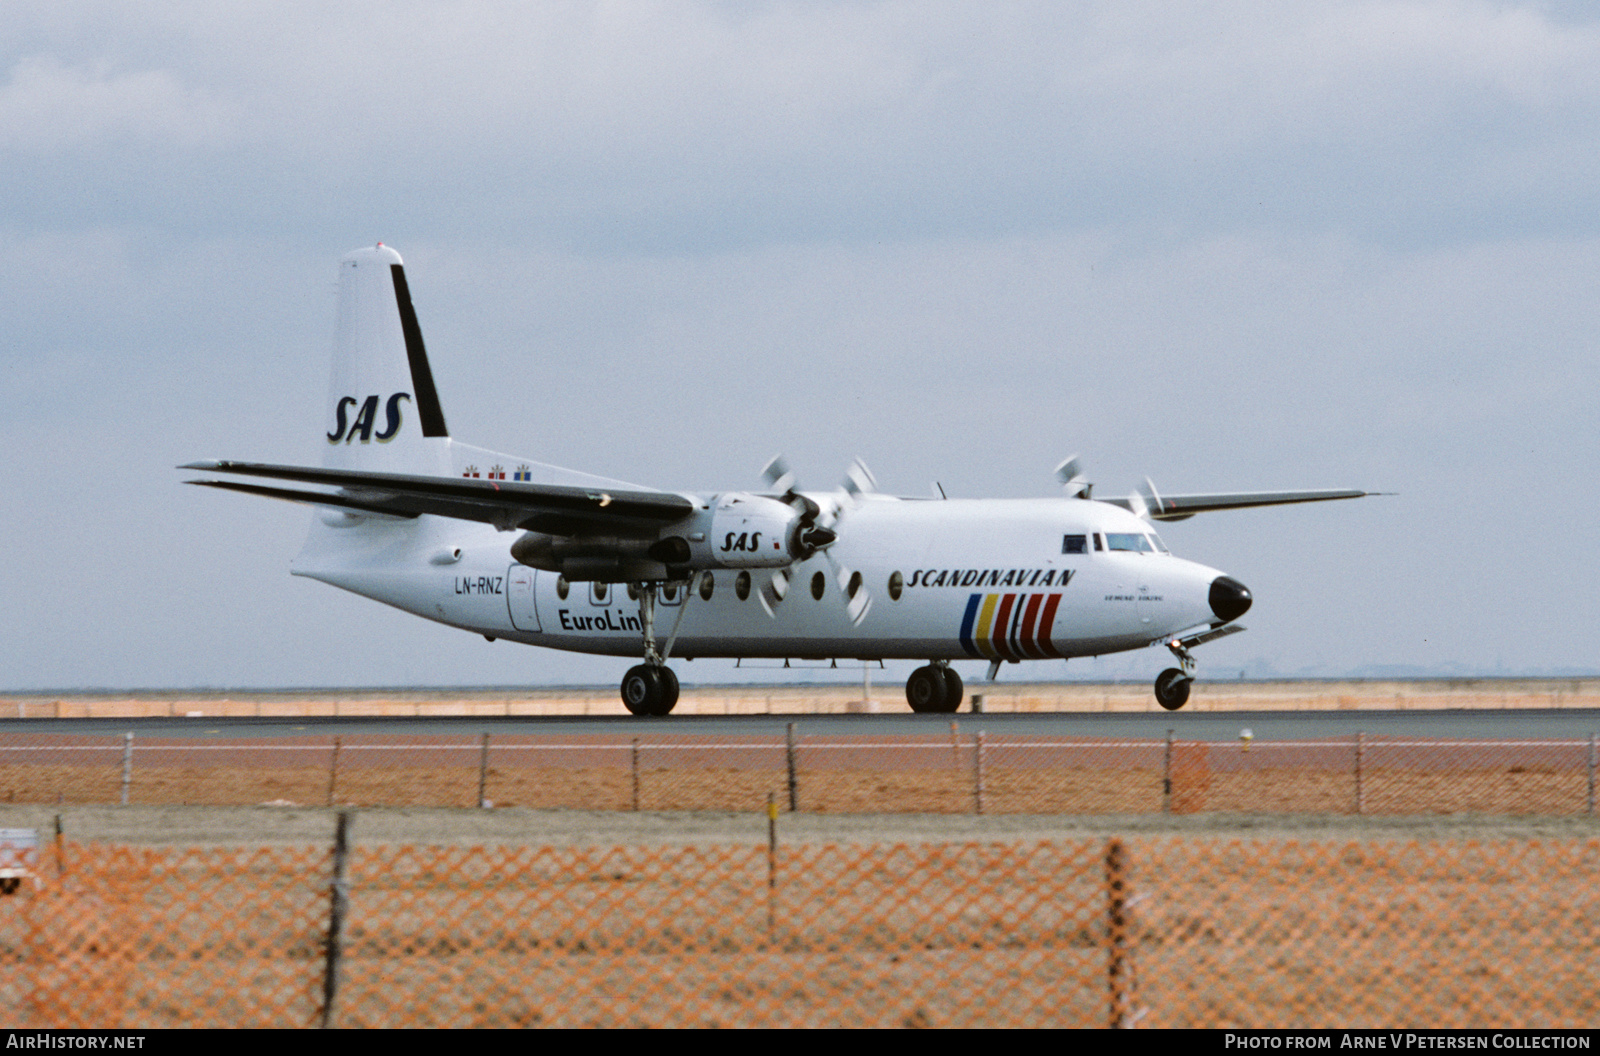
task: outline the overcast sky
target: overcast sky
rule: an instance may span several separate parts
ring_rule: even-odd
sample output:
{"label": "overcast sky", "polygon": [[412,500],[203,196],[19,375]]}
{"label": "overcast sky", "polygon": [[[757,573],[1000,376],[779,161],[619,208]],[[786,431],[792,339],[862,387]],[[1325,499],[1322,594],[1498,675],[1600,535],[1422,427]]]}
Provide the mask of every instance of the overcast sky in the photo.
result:
{"label": "overcast sky", "polygon": [[[1322,506],[1208,515],[1161,529],[1174,552],[1229,571],[1257,593],[1248,631],[1200,651],[1203,675],[1596,671],[1600,605],[1594,482],[1600,475],[1600,13],[1581,3],[692,3],[162,3],[7,0],[0,42],[0,523],[0,688],[612,683],[627,664],[484,641],[287,574],[312,515],[303,508],[183,486],[175,464],[210,457],[317,462],[339,256],[380,240],[401,250],[452,433],[467,442],[663,488],[753,488],[766,458],[783,450],[809,487],[831,487],[858,454],[890,492],[1005,497],[1056,494],[1052,466],[1080,452],[1100,494],[1123,494],[1147,474],[1168,491],[1354,486],[1400,494]],[[1005,677],[1153,676],[1169,658],[1154,649],[1114,661],[1013,667]],[[752,678],[721,661],[679,666],[685,682]]]}

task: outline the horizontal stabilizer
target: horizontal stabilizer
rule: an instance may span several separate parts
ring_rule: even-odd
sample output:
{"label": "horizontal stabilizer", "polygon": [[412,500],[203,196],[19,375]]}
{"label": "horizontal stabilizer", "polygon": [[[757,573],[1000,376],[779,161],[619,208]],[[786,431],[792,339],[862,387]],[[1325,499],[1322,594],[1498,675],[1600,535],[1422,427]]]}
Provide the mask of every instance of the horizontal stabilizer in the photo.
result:
{"label": "horizontal stabilizer", "polygon": [[390,516],[415,517],[416,514],[398,513],[386,507],[382,503],[367,501],[348,495],[297,490],[229,481],[191,480],[186,483],[293,502],[319,505]]}
{"label": "horizontal stabilizer", "polygon": [[694,504],[685,496],[663,492],[610,490],[543,484],[222,461],[191,463],[178,468],[270,478],[343,489],[330,493],[271,488],[218,481],[190,481],[199,484],[294,501],[407,517],[427,514],[492,524],[504,530],[519,529],[566,535],[591,533],[625,536],[653,536],[661,526],[683,519],[694,511]]}

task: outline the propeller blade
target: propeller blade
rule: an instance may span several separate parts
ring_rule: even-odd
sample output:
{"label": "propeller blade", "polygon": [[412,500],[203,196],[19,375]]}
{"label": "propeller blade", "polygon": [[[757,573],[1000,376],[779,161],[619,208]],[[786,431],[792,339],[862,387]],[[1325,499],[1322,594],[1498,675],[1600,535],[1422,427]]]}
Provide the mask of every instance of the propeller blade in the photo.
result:
{"label": "propeller blade", "polygon": [[861,574],[853,571],[835,561],[829,554],[829,560],[835,571],[835,578],[846,601],[846,610],[852,624],[858,626],[862,623],[870,609],[871,601],[870,593],[865,587]]}
{"label": "propeller blade", "polygon": [[877,492],[877,480],[862,460],[857,458],[847,470],[843,483],[844,489],[853,500],[865,493]]}
{"label": "propeller blade", "polygon": [[1079,456],[1075,454],[1062,462],[1055,468],[1055,475],[1069,496],[1085,499],[1090,498],[1093,485],[1084,477],[1083,467]]}
{"label": "propeller blade", "polygon": [[1162,501],[1151,479],[1147,475],[1144,479],[1144,486],[1140,491],[1141,495],[1145,502],[1147,510],[1151,513],[1160,513],[1163,509]]}
{"label": "propeller blade", "polygon": [[776,569],[758,591],[758,597],[763,608],[771,619],[776,617],[776,609],[786,596],[790,583],[787,569]]}
{"label": "propeller blade", "polygon": [[779,454],[773,457],[762,469],[762,476],[774,490],[787,494],[793,490],[796,480],[795,475],[783,455]]}
{"label": "propeller blade", "polygon": [[1148,521],[1150,517],[1148,504],[1143,494],[1136,490],[1128,496],[1129,509],[1138,518]]}

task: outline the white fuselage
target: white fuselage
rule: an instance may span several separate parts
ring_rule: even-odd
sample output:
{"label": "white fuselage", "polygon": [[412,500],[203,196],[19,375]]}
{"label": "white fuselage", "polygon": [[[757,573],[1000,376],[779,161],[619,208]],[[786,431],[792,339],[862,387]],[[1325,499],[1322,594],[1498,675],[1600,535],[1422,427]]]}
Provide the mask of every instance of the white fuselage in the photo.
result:
{"label": "white fuselage", "polygon": [[[655,611],[655,633],[679,657],[1022,660],[1087,656],[1139,648],[1218,622],[1208,596],[1220,572],[1162,551],[1149,524],[1117,506],[1082,499],[922,500],[869,495],[842,514],[839,542],[790,568],[788,594],[769,617],[757,596],[762,570],[744,573],[756,581],[741,599],[738,569],[703,571],[690,597],[683,586],[663,591]],[[622,585],[576,582],[514,562],[510,556],[511,536],[486,525],[426,515],[414,518],[352,517],[332,511],[321,514],[292,570],[421,616],[488,636],[565,650],[619,656],[640,656],[643,637],[638,604]],[[860,624],[852,623],[838,578],[839,567],[860,573],[872,605]],[[696,502],[714,504],[715,496],[694,496]]]}

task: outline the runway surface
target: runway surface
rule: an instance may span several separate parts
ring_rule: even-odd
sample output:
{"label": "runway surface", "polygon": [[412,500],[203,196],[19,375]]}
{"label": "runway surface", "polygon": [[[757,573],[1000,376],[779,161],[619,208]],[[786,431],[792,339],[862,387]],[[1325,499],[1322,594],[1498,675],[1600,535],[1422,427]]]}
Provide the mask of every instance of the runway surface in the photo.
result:
{"label": "runway surface", "polygon": [[954,722],[963,736],[979,733],[1063,737],[1161,739],[1171,730],[1177,739],[1199,741],[1237,741],[1246,728],[1257,742],[1371,735],[1510,740],[1585,739],[1600,730],[1600,709],[1475,710],[1341,711],[1158,713],[1060,713],[921,715],[907,713],[843,715],[670,716],[663,718],[605,717],[443,717],[141,718],[0,720],[0,736],[106,735],[130,732],[142,737],[257,738],[349,735],[538,736],[783,736],[791,722],[805,736],[840,735],[895,737],[947,733]]}

